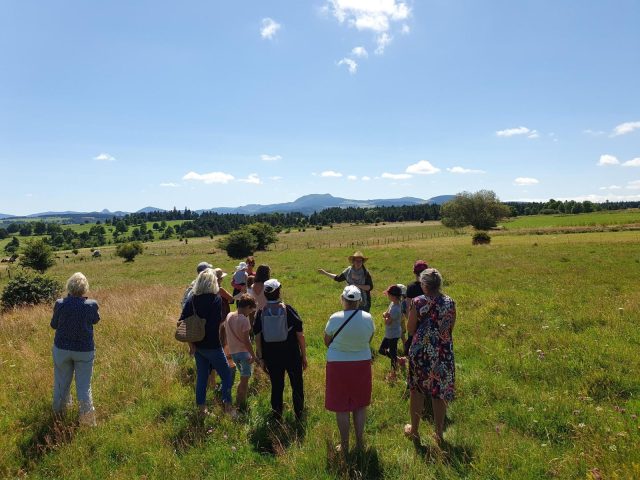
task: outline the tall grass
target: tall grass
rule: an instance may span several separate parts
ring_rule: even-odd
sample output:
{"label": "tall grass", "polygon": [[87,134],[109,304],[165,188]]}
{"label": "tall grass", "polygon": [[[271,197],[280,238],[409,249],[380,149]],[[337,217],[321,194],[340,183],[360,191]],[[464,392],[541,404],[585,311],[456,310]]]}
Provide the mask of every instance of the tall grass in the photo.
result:
{"label": "tall grass", "polygon": [[[423,447],[417,449],[402,437],[402,426],[409,418],[404,382],[387,383],[388,358],[375,359],[373,399],[365,429],[369,450],[344,462],[332,452],[338,438],[334,417],[324,410],[324,353],[322,332],[328,316],[338,308],[341,285],[315,273],[318,266],[337,273],[354,249],[340,241],[348,231],[352,239],[375,238],[366,226],[308,232],[337,247],[307,248],[304,233],[299,241],[288,240],[290,247],[258,254],[258,263],[267,263],[283,284],[283,297],[298,309],[304,321],[310,361],[304,380],[308,412],[304,427],[296,426],[289,411],[283,425],[274,424],[268,415],[269,387],[264,374],[252,379],[248,412],[235,422],[222,415],[221,407],[213,407],[215,416],[200,422],[194,413],[194,362],[172,337],[183,289],[195,274],[195,265],[204,259],[229,271],[235,263],[208,240],[154,243],[130,265],[108,253],[100,260],[58,264],[50,273],[62,281],[79,269],[88,276],[94,297],[100,302],[102,319],[96,327],[97,354],[93,384],[99,427],[92,429],[79,428],[73,412],[58,423],[50,414],[52,375],[50,352],[53,332],[48,326],[52,307],[41,306],[3,314],[0,324],[0,366],[3,376],[0,403],[0,477],[69,478],[439,478],[590,478],[636,478],[640,477],[639,380],[640,243],[636,232],[535,236],[495,236],[491,246],[472,247],[469,236],[422,238],[404,231],[405,241],[363,247],[375,285],[372,310],[378,330],[372,343],[377,346],[384,332],[381,315],[387,303],[380,292],[391,283],[410,282],[412,261],[421,257],[442,271],[446,292],[457,301],[458,317],[454,339],[456,358],[458,397],[449,407],[446,451],[438,452],[429,438],[429,423],[423,427]],[[289,387],[284,398],[291,411]]]}

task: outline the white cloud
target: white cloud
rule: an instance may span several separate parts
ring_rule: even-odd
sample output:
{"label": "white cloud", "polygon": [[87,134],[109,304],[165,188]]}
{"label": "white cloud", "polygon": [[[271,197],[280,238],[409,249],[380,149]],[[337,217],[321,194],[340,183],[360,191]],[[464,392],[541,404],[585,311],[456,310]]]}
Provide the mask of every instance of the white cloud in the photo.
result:
{"label": "white cloud", "polygon": [[599,130],[597,130],[587,129],[583,131],[584,134],[592,136],[600,136],[605,134],[607,132]]}
{"label": "white cloud", "polygon": [[433,174],[440,172],[440,169],[432,165],[429,161],[425,160],[421,160],[415,164],[409,165],[405,171],[410,174],[426,175]]}
{"label": "white cloud", "polygon": [[640,180],[636,180],[634,181],[629,181],[626,187],[628,189],[640,189]]}
{"label": "white cloud", "polygon": [[159,186],[161,187],[172,188],[176,188],[181,186],[182,185],[171,182],[168,182],[164,183],[160,183]]}
{"label": "white cloud", "polygon": [[283,177],[279,176],[273,176],[269,177],[269,179],[275,181],[279,181],[283,179]]}
{"label": "white cloud", "polygon": [[633,122],[628,122],[620,124],[615,127],[613,132],[610,137],[618,136],[630,133],[637,129],[640,129],[640,121],[635,121]]}
{"label": "white cloud", "polygon": [[411,30],[411,29],[408,24],[403,24],[402,28],[401,29],[401,33],[405,35],[409,34]]}
{"label": "white cloud", "polygon": [[600,190],[617,190],[622,189],[622,187],[617,185],[609,185],[611,186],[600,187]]}
{"label": "white cloud", "polygon": [[282,156],[278,155],[273,155],[264,154],[260,155],[261,160],[264,161],[269,162],[278,161],[282,159]]}
{"label": "white cloud", "polygon": [[622,165],[624,167],[640,167],[640,157],[637,157],[631,160],[623,162]]}
{"label": "white cloud", "polygon": [[357,180],[357,176],[353,175],[349,175],[347,178],[348,180],[353,181]]}
{"label": "white cloud", "polygon": [[352,59],[346,57],[336,63],[339,66],[346,65],[350,74],[352,75],[356,73],[357,72],[358,64]]}
{"label": "white cloud", "polygon": [[256,173],[250,173],[247,178],[243,179],[238,179],[238,182],[246,183],[251,184],[261,184],[263,183],[257,175]]}
{"label": "white cloud", "polygon": [[342,173],[333,171],[331,170],[327,170],[329,171],[324,171],[319,175],[322,177],[342,177],[343,175]]}
{"label": "white cloud", "polygon": [[533,130],[527,137],[530,139],[536,139],[540,137],[539,132],[538,134],[537,130]]}
{"label": "white cloud", "polygon": [[200,174],[192,171],[184,175],[182,179],[185,180],[199,181],[207,184],[211,184],[218,183],[225,184],[233,180],[234,180],[234,176],[223,172],[213,172],[202,174]]}
{"label": "white cloud", "polygon": [[509,137],[519,135],[531,135],[537,133],[534,129],[533,131],[526,127],[521,126],[514,128],[510,128],[503,130],[496,131],[496,135],[499,137]]}
{"label": "white cloud", "polygon": [[30,198],[34,196],[32,193],[26,193],[25,196],[26,197]]}
{"label": "white cloud", "polygon": [[362,179],[362,181],[370,181],[371,179],[371,177],[367,176],[363,176]]}
{"label": "white cloud", "polygon": [[391,42],[393,38],[392,36],[385,32],[384,32],[377,36],[376,43],[377,46],[374,52],[376,55],[380,55],[384,54],[385,49]]}
{"label": "white cloud", "polygon": [[539,180],[529,177],[519,177],[514,180],[514,184],[520,186],[527,186],[539,184]]}
{"label": "white cloud", "polygon": [[450,173],[459,174],[483,174],[487,172],[483,171],[484,170],[469,169],[458,166],[456,166],[451,168],[447,168],[447,169]]}
{"label": "white cloud", "polygon": [[364,46],[357,46],[359,47],[354,47],[351,52],[353,56],[362,58],[366,58],[368,57],[368,53]]}
{"label": "white cloud", "polygon": [[603,154],[605,155],[601,155],[599,160],[597,164],[598,166],[619,165],[619,161],[615,156],[607,154]]}
{"label": "white cloud", "polygon": [[263,39],[273,39],[278,31],[281,27],[281,25],[272,19],[267,17],[262,19],[262,26],[260,30],[260,33]]}
{"label": "white cloud", "polygon": [[410,17],[411,10],[405,2],[393,0],[328,0],[328,5],[336,19],[341,23],[345,22],[359,30],[372,30],[377,32],[388,31],[390,22],[397,21],[404,21]]}
{"label": "white cloud", "polygon": [[107,153],[101,153],[95,157],[94,156],[94,160],[101,161],[113,161],[117,160],[112,156]]}
{"label": "white cloud", "polygon": [[412,178],[412,175],[406,173],[396,174],[386,173],[386,172],[381,175],[381,178],[396,180],[403,180],[407,179]]}

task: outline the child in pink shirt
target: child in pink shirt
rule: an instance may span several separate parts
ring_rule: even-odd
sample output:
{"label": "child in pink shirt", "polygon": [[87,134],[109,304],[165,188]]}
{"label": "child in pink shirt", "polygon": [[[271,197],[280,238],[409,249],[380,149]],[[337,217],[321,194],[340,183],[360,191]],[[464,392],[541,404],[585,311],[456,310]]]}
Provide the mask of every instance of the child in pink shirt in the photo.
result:
{"label": "child in pink shirt", "polygon": [[237,311],[228,314],[224,323],[227,343],[232,358],[240,374],[240,381],[237,388],[236,401],[238,406],[243,406],[246,402],[249,378],[252,376],[252,365],[255,360],[255,354],[250,339],[251,326],[249,318],[256,310],[256,301],[248,294],[242,294],[237,301]]}

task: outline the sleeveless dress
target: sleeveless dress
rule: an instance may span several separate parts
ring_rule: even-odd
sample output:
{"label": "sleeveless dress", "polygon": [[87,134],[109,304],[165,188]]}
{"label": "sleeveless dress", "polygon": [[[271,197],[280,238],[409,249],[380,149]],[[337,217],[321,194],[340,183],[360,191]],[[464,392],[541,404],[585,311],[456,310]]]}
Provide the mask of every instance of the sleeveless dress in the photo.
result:
{"label": "sleeveless dress", "polygon": [[436,296],[423,295],[413,299],[418,317],[418,323],[409,352],[410,372],[408,380],[409,388],[430,397],[449,401],[455,398],[455,367],[452,336],[452,332],[456,317],[455,302],[448,295],[440,294]]}

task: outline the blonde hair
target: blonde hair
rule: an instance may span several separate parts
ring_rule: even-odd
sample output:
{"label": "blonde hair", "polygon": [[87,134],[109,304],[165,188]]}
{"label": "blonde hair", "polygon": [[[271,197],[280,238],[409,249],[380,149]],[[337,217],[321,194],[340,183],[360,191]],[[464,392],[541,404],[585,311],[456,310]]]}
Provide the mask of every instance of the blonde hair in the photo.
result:
{"label": "blonde hair", "polygon": [[219,287],[217,277],[213,269],[207,268],[199,274],[195,282],[193,289],[193,295],[212,294],[217,294],[219,291]]}
{"label": "blonde hair", "polygon": [[67,280],[66,287],[67,291],[69,295],[77,297],[81,297],[85,295],[89,289],[89,284],[87,279],[84,274],[80,272],[76,272]]}

